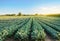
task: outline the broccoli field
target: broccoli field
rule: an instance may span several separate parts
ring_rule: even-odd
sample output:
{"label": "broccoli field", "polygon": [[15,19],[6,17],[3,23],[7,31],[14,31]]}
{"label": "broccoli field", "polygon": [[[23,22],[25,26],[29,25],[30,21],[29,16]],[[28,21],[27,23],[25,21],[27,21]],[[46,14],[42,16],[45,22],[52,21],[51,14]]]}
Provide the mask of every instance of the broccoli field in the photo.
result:
{"label": "broccoli field", "polygon": [[[56,41],[60,41],[60,17],[44,16],[0,16],[0,41]],[[48,40],[49,36],[51,40]],[[10,39],[8,38],[12,38],[12,40]],[[8,39],[9,40],[7,40],[7,39]]]}

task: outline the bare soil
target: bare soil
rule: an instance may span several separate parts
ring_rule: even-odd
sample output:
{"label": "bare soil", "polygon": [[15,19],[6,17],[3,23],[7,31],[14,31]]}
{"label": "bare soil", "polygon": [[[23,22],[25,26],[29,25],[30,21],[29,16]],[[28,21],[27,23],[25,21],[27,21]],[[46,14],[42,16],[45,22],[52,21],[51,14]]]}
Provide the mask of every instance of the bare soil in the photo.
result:
{"label": "bare soil", "polygon": [[[52,39],[49,35],[47,35],[45,41],[58,41],[56,39]],[[19,40],[15,40],[14,37],[9,37],[11,38],[8,38],[4,41],[21,41]]]}
{"label": "bare soil", "polygon": [[47,34],[45,41],[57,41],[57,40],[52,38],[48,35]]}

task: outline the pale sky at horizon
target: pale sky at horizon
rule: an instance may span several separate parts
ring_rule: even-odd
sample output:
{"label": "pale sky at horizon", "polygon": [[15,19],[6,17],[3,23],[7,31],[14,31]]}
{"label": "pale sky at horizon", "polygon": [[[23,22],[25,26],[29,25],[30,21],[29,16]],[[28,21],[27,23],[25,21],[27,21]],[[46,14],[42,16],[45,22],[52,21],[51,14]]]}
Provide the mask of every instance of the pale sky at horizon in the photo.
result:
{"label": "pale sky at horizon", "polygon": [[43,14],[54,13],[60,13],[60,0],[0,0],[0,14],[13,14],[11,13],[16,14],[20,12],[24,14],[30,14],[39,13]]}

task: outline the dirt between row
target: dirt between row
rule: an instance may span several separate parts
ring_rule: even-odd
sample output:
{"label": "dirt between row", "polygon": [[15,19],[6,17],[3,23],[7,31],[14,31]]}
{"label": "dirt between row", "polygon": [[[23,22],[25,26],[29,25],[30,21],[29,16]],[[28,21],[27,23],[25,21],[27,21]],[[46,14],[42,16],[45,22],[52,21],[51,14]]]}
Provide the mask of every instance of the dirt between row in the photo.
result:
{"label": "dirt between row", "polygon": [[[59,41],[55,39],[53,39],[48,35],[47,34],[45,41]],[[9,37],[11,38],[8,38],[4,41],[21,41],[19,40],[15,40],[14,37]]]}

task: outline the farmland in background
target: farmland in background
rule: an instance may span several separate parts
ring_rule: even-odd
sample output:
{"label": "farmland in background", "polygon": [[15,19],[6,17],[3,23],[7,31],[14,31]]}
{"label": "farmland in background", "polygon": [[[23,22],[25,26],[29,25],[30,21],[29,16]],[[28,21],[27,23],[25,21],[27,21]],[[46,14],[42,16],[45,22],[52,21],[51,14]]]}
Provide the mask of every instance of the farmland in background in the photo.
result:
{"label": "farmland in background", "polygon": [[0,16],[0,41],[60,41],[60,15],[34,15],[32,16]]}

